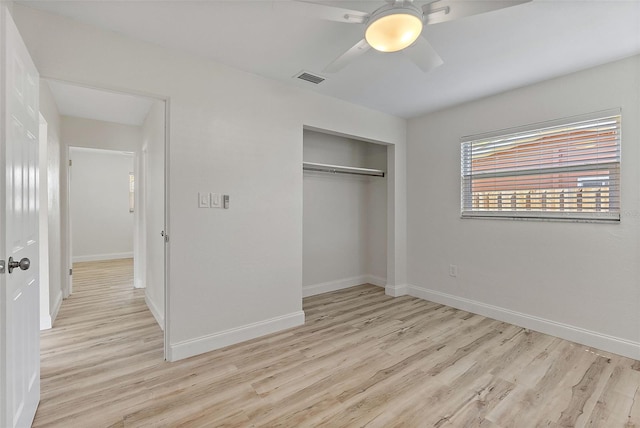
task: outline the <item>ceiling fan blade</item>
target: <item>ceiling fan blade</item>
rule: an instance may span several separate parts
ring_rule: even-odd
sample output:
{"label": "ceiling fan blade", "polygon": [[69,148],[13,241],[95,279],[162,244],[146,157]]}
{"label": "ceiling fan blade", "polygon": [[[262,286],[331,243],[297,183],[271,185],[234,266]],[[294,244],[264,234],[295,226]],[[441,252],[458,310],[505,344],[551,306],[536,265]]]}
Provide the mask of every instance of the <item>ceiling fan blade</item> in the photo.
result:
{"label": "ceiling fan blade", "polygon": [[288,11],[313,18],[346,23],[364,23],[370,15],[369,13],[356,10],[352,10],[328,5],[296,0],[288,1],[277,0],[273,2],[275,8],[284,8]]}
{"label": "ceiling fan blade", "polygon": [[332,73],[336,72],[342,69],[352,61],[352,60],[361,55],[370,49],[370,45],[365,41],[367,40],[363,39],[360,41],[324,68],[323,72]]}
{"label": "ceiling fan blade", "polygon": [[443,61],[429,42],[424,37],[420,36],[412,45],[402,51],[406,55],[422,70],[426,73],[443,64]]}
{"label": "ceiling fan blade", "polygon": [[425,24],[433,24],[450,21],[465,17],[484,13],[530,2],[532,0],[436,0],[422,6],[423,11],[425,15]]}

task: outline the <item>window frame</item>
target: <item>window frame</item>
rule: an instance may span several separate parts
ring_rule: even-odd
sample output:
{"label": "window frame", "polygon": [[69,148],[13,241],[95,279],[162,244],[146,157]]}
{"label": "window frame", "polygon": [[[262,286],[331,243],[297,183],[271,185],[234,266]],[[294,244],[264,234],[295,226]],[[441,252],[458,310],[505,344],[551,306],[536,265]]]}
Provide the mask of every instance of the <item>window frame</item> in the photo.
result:
{"label": "window frame", "polygon": [[[480,134],[471,135],[460,138],[461,161],[460,178],[460,217],[466,219],[505,219],[528,220],[574,221],[620,223],[622,210],[620,197],[621,191],[622,159],[622,108],[615,108],[586,114],[521,126]],[[507,194],[500,193],[496,200],[500,208],[492,209],[481,209],[481,205],[488,206],[488,200],[484,202],[481,195],[473,193],[472,184],[474,177],[470,163],[473,161],[471,151],[474,142],[478,143],[483,140],[500,140],[514,137],[519,134],[534,133],[554,128],[574,126],[581,122],[603,120],[616,117],[617,123],[617,136],[616,140],[617,160],[608,162],[566,166],[533,167],[528,169],[521,169],[493,174],[494,178],[500,176],[510,178],[519,176],[524,177],[542,176],[546,173],[575,173],[582,171],[593,173],[602,170],[613,170],[613,180],[618,180],[617,185],[607,194],[608,202],[612,199],[617,202],[617,206],[612,207],[612,211],[561,211],[554,209],[547,211],[547,191],[543,192],[540,201],[544,201],[544,209],[531,209],[531,192],[522,198],[517,198],[525,205],[525,209],[514,207],[514,199]],[[563,188],[558,195],[559,206],[564,207],[565,193]],[[596,196],[595,207],[602,209],[602,193],[599,201]],[[586,181],[589,177],[576,177],[576,184]],[[574,192],[582,202],[581,190]],[[485,178],[492,177],[492,173],[485,173]],[[473,207],[474,200],[479,203],[477,208]],[[516,189],[512,195],[516,196]],[[539,188],[538,192],[545,189]]]}

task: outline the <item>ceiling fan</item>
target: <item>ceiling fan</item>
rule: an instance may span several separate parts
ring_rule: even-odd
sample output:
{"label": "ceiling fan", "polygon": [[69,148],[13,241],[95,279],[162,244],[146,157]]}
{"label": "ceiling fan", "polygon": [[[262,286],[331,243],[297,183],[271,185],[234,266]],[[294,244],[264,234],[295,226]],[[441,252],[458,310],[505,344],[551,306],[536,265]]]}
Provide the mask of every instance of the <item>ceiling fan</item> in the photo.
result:
{"label": "ceiling fan", "polygon": [[381,52],[392,52],[403,51],[422,71],[427,72],[441,65],[443,61],[431,45],[421,34],[424,26],[452,20],[526,3],[532,0],[432,0],[419,7],[411,0],[386,0],[387,4],[382,6],[370,13],[322,4],[303,1],[294,1],[293,5],[303,13],[321,19],[351,24],[360,24],[365,26],[364,37],[349,49],[324,68],[324,72],[333,73],[342,69],[357,57],[365,53],[371,48]]}

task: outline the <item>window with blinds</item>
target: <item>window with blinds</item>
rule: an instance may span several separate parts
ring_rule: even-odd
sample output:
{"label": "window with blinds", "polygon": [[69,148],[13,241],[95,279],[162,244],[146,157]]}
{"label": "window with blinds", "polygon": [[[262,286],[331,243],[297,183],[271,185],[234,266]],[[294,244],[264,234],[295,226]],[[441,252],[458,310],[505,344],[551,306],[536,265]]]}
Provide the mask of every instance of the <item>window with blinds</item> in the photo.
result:
{"label": "window with blinds", "polygon": [[489,217],[575,219],[620,221],[621,113],[619,109],[495,133],[463,138],[461,146],[461,193],[462,217]]}
{"label": "window with blinds", "polygon": [[135,200],[135,177],[133,172],[129,172],[129,212],[132,213],[134,212]]}

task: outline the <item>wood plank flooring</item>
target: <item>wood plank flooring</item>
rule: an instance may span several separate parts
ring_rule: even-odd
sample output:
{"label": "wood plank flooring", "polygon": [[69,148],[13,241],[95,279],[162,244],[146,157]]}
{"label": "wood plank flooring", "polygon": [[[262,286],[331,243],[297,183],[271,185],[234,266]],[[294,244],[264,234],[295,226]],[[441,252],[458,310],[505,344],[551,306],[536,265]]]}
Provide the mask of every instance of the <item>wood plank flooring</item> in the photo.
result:
{"label": "wood plank flooring", "polygon": [[74,294],[64,302],[53,329],[42,334],[42,400],[33,425],[38,427],[161,427],[165,426],[232,427],[497,427],[640,427],[640,362],[596,350],[477,315],[410,297],[390,298],[381,289],[370,284],[304,299],[306,325],[174,363],[163,362],[161,332],[145,304],[143,291],[132,289],[132,260],[80,263],[74,267]]}

